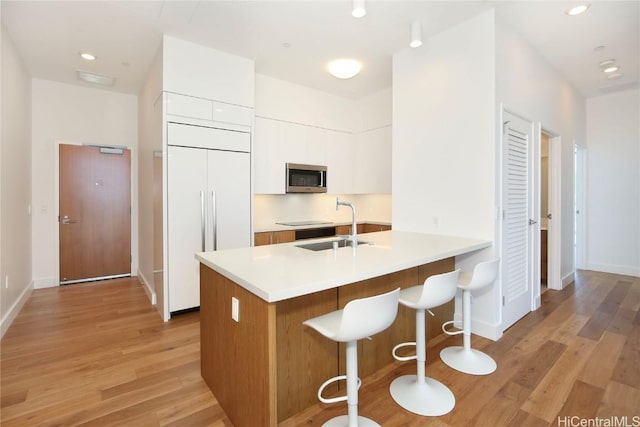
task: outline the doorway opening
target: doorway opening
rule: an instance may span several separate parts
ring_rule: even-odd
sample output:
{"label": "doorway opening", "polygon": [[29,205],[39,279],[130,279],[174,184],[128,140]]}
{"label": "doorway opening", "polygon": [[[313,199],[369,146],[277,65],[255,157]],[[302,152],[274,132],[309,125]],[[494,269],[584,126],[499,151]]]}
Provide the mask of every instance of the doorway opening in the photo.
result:
{"label": "doorway opening", "polygon": [[540,230],[540,296],[547,290],[548,272],[548,223],[552,216],[549,207],[549,136],[542,131],[540,139]]}
{"label": "doorway opening", "polygon": [[574,232],[573,236],[574,254],[574,265],[576,270],[585,268],[585,246],[584,242],[585,230],[585,181],[586,173],[585,162],[585,148],[577,144],[574,144]]}

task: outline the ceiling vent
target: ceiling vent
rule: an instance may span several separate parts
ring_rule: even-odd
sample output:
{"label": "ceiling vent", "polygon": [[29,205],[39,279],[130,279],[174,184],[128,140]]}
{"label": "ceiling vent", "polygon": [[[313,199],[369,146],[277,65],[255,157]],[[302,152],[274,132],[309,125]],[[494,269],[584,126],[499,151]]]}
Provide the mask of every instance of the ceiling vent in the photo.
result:
{"label": "ceiling vent", "polygon": [[79,70],[76,70],[77,78],[80,80],[91,83],[106,86],[113,86],[115,82],[115,78],[110,76]]}
{"label": "ceiling vent", "polygon": [[633,89],[638,88],[640,88],[640,83],[638,82],[626,82],[628,83],[623,83],[605,86],[604,87],[600,87],[599,90],[602,93],[611,93],[620,91]]}

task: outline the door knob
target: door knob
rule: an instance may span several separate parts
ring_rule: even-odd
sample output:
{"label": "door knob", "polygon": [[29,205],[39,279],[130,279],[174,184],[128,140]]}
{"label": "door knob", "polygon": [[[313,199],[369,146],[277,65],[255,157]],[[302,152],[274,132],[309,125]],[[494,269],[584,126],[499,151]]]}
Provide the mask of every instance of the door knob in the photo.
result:
{"label": "door knob", "polygon": [[77,220],[71,220],[66,214],[62,219],[62,223],[63,225],[67,225],[73,223],[77,223]]}

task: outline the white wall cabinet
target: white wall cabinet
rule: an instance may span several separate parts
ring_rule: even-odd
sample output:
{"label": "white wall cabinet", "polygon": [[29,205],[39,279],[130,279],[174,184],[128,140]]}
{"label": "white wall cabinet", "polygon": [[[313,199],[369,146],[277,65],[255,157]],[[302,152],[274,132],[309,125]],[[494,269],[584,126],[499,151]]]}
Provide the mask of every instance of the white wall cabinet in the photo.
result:
{"label": "white wall cabinet", "polygon": [[167,127],[168,154],[167,163],[167,222],[168,226],[167,247],[169,303],[169,311],[174,312],[199,306],[199,264],[194,257],[195,252],[251,246],[251,197],[250,174],[250,134],[239,132],[180,124],[169,123]]}
{"label": "white wall cabinet", "polygon": [[257,117],[255,121],[254,161],[255,181],[255,194],[285,194],[285,162],[325,165],[328,167],[327,180],[329,193],[344,194],[391,193],[391,125],[356,135],[350,133],[331,130]]}
{"label": "white wall cabinet", "polygon": [[328,193],[353,193],[354,158],[356,151],[353,134],[257,117],[255,121],[254,161],[255,179],[255,194],[285,194],[285,162],[319,165],[326,165],[328,169],[327,175]]}
{"label": "white wall cabinet", "polygon": [[354,181],[354,193],[359,194],[386,193],[391,193],[391,158],[392,154],[391,137],[391,125],[380,128],[360,133],[356,135],[356,155]]}

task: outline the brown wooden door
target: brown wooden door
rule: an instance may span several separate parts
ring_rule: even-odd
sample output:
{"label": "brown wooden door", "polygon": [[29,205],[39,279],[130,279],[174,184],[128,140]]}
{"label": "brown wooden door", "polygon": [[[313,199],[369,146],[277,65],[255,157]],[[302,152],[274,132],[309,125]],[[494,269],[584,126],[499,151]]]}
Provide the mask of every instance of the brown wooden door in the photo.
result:
{"label": "brown wooden door", "polygon": [[122,150],[122,154],[103,153],[101,148],[92,146],[60,145],[59,182],[60,280],[61,284],[118,276],[131,275],[131,217],[130,194],[130,150]]}

